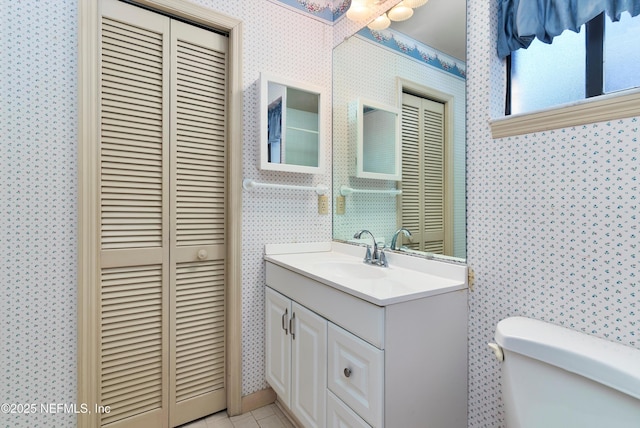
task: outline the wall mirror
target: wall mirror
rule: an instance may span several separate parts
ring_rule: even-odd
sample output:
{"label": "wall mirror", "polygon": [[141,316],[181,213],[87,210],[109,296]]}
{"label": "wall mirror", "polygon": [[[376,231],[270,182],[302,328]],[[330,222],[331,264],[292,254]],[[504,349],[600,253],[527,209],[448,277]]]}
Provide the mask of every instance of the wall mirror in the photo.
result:
{"label": "wall mirror", "polygon": [[262,73],[260,79],[260,151],[261,155],[260,164],[261,169],[305,173],[324,173],[324,151],[322,131],[322,108],[323,99],[320,88],[316,86],[275,77]]}
{"label": "wall mirror", "polygon": [[[400,250],[423,256],[464,261],[466,254],[465,168],[466,0],[431,0],[414,11],[413,17],[402,22],[393,22],[388,29],[376,31],[365,28],[346,39],[333,50],[333,193],[337,199],[333,205],[333,236],[335,240],[363,244],[352,237],[356,231],[365,228],[389,246],[395,231],[402,227],[411,231],[413,237],[398,239]],[[361,99],[395,108],[400,112],[401,175],[399,180],[370,178],[354,173],[353,133],[349,124],[353,119],[352,102]]]}
{"label": "wall mirror", "polygon": [[355,126],[355,139],[354,143],[356,149],[354,168],[356,177],[364,178],[390,180],[401,180],[401,150],[400,145],[399,110],[395,107],[360,98],[354,104],[350,110],[355,110],[355,121],[351,111],[349,112],[350,126]]}

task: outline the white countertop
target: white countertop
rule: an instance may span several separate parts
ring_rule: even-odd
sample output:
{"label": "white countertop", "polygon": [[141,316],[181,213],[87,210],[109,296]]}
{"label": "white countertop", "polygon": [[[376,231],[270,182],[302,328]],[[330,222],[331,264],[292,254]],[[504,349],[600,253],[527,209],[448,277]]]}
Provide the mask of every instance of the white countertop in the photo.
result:
{"label": "white countertop", "polygon": [[463,265],[447,263],[394,253],[387,253],[389,268],[370,265],[363,263],[365,247],[335,242],[326,243],[288,244],[266,245],[265,250],[265,260],[362,299],[379,306],[384,306],[467,288],[467,268]]}

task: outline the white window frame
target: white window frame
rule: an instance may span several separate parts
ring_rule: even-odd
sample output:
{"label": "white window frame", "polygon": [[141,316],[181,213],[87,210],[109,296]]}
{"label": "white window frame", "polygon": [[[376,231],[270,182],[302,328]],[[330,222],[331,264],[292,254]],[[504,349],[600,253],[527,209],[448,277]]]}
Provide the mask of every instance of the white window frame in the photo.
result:
{"label": "white window frame", "polygon": [[517,135],[528,134],[556,129],[571,127],[631,117],[640,116],[640,87],[628,90],[611,93],[537,111],[508,116],[491,120],[490,125],[493,139],[497,139]]}

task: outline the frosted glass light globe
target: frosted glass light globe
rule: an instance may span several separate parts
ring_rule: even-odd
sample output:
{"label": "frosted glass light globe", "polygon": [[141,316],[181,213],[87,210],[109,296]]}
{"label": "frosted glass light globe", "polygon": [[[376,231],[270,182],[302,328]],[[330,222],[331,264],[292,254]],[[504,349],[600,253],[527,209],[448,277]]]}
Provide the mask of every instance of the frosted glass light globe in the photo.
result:
{"label": "frosted glass light globe", "polygon": [[383,30],[389,27],[391,22],[387,15],[383,13],[383,14],[378,17],[368,24],[369,29],[378,31]]}
{"label": "frosted glass light globe", "polygon": [[388,15],[389,19],[393,21],[403,21],[409,19],[413,14],[413,9],[404,5],[404,2],[400,2],[390,10],[389,9]]}
{"label": "frosted glass light globe", "polygon": [[428,0],[403,0],[402,4],[413,9],[422,6],[428,2]]}
{"label": "frosted glass light globe", "polygon": [[353,0],[350,7],[346,13],[347,18],[353,21],[360,21],[368,17],[370,13],[370,9],[366,1],[360,0]]}

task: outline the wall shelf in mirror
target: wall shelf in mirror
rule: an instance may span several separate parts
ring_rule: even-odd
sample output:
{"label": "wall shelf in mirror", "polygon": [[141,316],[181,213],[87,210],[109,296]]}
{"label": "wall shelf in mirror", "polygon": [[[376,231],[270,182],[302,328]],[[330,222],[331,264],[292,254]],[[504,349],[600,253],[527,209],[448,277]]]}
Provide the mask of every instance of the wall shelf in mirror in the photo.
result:
{"label": "wall shelf in mirror", "polygon": [[373,101],[360,98],[352,104],[355,109],[355,124],[356,128],[355,137],[356,148],[355,165],[355,177],[363,178],[400,181],[402,177],[401,168],[401,150],[399,128],[399,119],[400,113],[398,108]]}
{"label": "wall shelf in mirror", "polygon": [[323,128],[322,115],[325,101],[319,86],[276,77],[265,73],[260,74],[260,169],[266,170],[318,174],[324,173],[324,156],[325,148],[322,129]]}

